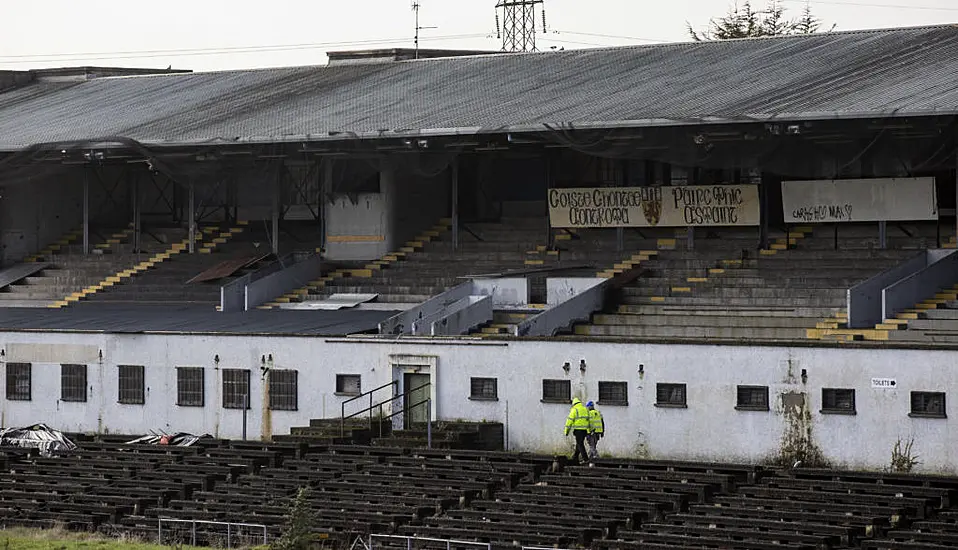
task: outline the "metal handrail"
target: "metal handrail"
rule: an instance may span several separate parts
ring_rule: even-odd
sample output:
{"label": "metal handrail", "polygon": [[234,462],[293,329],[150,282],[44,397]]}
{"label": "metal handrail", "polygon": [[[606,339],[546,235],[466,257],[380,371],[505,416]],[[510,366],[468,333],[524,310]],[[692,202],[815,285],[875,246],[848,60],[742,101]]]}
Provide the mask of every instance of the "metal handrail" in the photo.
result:
{"label": "metal handrail", "polygon": [[[416,403],[415,405],[405,407],[385,417],[382,416],[382,406],[401,398],[404,398],[414,392],[431,386],[431,381],[408,390],[401,394],[397,394],[390,398],[375,404],[373,403],[372,392],[382,389],[388,386],[398,386],[398,381],[394,380],[388,384],[386,384],[368,392],[370,399],[370,406],[365,409],[356,412],[350,415],[346,416],[344,411],[346,403],[353,401],[365,395],[365,393],[343,402],[342,407],[341,432],[341,437],[345,437],[345,420],[359,415],[369,411],[369,420],[368,425],[371,430],[372,426],[372,411],[379,407],[381,420],[392,418],[400,413],[422,404],[423,402]],[[428,397],[424,402],[429,401]]]}
{"label": "metal handrail", "polygon": [[[346,400],[341,405],[341,437],[345,437],[345,420],[363,413],[369,411],[368,427],[372,429],[372,411],[375,407],[373,404],[373,394],[376,392],[391,386],[394,387],[394,394],[398,387],[398,380],[393,380],[388,383],[362,393],[356,396]],[[345,408],[347,404],[357,400],[366,396],[369,396],[370,407],[348,416],[345,415]]]}

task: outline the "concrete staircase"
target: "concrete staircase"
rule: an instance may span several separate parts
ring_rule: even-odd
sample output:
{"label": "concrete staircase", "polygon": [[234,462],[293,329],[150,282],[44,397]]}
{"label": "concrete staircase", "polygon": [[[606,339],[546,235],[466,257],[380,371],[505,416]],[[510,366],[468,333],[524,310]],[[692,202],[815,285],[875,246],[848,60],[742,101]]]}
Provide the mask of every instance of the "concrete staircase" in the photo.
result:
{"label": "concrete staircase", "polygon": [[650,338],[788,342],[810,338],[809,330],[826,318],[840,319],[845,307],[846,288],[899,262],[914,252],[906,250],[849,250],[831,251],[814,247],[806,248],[808,227],[787,234],[775,234],[767,250],[741,249],[732,257],[735,247],[727,244],[735,239],[718,239],[715,247],[707,247],[697,240],[695,251],[665,251],[640,263],[646,271],[640,279],[622,289],[616,309],[594,315],[591,324],[577,326],[575,330],[578,335],[620,338]]}
{"label": "concrete staircase", "polygon": [[832,333],[842,333],[841,341],[882,341],[926,345],[941,345],[952,346],[958,343],[958,284],[949,288],[941,289],[931,298],[918,303],[911,308],[898,313],[894,319],[887,319],[870,329],[845,329],[845,320],[828,327]]}
{"label": "concrete staircase", "polygon": [[[187,284],[190,279],[225,260],[237,257],[249,257],[268,254],[270,249],[266,238],[256,234],[248,235],[245,222],[227,227],[211,226],[198,230],[195,254],[188,254],[188,237],[173,245],[167,254],[154,256],[149,260],[154,264],[125,276],[123,272],[116,274],[112,284],[84,297],[92,304],[102,303],[171,304],[201,304],[213,306],[219,303],[221,286],[227,279]],[[241,275],[235,272],[230,278]]]}
{"label": "concrete staircase", "polygon": [[[336,270],[264,306],[275,307],[281,303],[321,300],[338,293],[378,294],[377,302],[399,304],[418,304],[464,281],[458,277],[520,269],[535,269],[558,264],[554,256],[546,255],[542,258],[531,258],[529,251],[539,251],[544,238],[541,218],[510,218],[498,223],[468,224],[469,231],[460,230],[460,249],[453,250],[450,234],[451,220],[443,219],[430,229],[422,233],[399,249],[361,267]],[[540,293],[544,299],[544,286]]]}
{"label": "concrete staircase", "polygon": [[105,278],[136,264],[153,253],[164,250],[167,245],[145,240],[140,254],[134,253],[130,242],[133,232],[132,227],[103,231],[102,239],[95,237],[102,231],[91,231],[90,254],[84,254],[80,240],[83,231],[74,231],[25,260],[32,262],[42,261],[49,262],[51,266],[6,288],[4,292],[0,292],[0,307],[58,307],[63,305],[64,298],[91,286],[99,284]]}
{"label": "concrete staircase", "polygon": [[[404,447],[409,448],[426,447],[428,442],[427,426],[419,425],[403,430],[393,430],[391,420],[382,420],[374,419],[370,428],[367,418],[353,418],[345,420],[345,430],[339,418],[330,419],[311,419],[309,426],[291,427],[289,435],[276,435],[272,438],[274,442],[285,441],[305,442],[312,444],[347,445],[370,445],[384,447]],[[504,450],[504,424],[492,422],[438,421],[432,425],[432,447],[439,449],[466,449],[491,451]]]}

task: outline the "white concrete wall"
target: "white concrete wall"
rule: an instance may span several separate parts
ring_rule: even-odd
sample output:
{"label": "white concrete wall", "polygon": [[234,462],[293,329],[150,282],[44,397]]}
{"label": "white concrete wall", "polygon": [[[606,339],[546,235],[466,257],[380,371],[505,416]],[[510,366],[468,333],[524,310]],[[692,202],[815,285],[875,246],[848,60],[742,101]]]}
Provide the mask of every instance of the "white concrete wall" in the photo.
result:
{"label": "white concrete wall", "polygon": [[389,251],[387,237],[390,233],[389,224],[388,195],[381,193],[363,193],[351,197],[344,195],[338,196],[325,208],[328,216],[326,257],[335,260],[369,260],[381,257]]}
{"label": "white concrete wall", "polygon": [[[252,372],[252,408],[249,412],[249,433],[252,437],[287,432],[291,426],[307,424],[309,418],[338,417],[344,396],[335,395],[335,374],[361,374],[364,391],[401,376],[398,365],[420,365],[434,376],[437,418],[500,421],[506,424],[509,449],[560,453],[570,449],[570,440],[561,436],[568,405],[540,403],[543,378],[570,379],[574,395],[595,400],[599,381],[627,381],[629,406],[601,406],[609,429],[600,450],[618,455],[676,459],[758,462],[778,455],[788,424],[777,395],[788,392],[808,392],[811,441],[833,466],[879,469],[888,465],[896,440],[913,438],[921,463],[918,470],[955,473],[958,436],[953,419],[956,396],[948,395],[948,419],[909,418],[910,391],[950,391],[958,382],[952,351],[629,344],[558,341],[484,342],[473,340],[431,342],[413,339],[405,342],[326,338],[0,333],[0,371],[8,361],[33,362],[33,401],[25,402],[1,400],[0,419],[5,427],[43,421],[65,430],[141,433],[153,428],[211,433],[221,437],[241,436],[242,411],[222,408],[219,368],[249,368]],[[269,367],[299,370],[299,411],[264,411],[260,370],[264,356]],[[88,362],[91,389],[87,404],[59,403],[59,362]],[[176,366],[206,367],[206,406],[202,408],[176,407]],[[145,405],[117,405],[117,364],[145,364],[148,391]],[[851,416],[820,414],[822,387],[856,389],[857,415]],[[735,410],[736,385],[770,386],[772,411],[748,412]],[[689,407],[682,409],[655,407],[656,383],[686,383]],[[469,401],[470,377],[497,377],[499,401]],[[897,378],[897,389],[873,389],[872,377]],[[584,374],[578,369],[581,358],[587,363]],[[566,361],[572,366],[568,374],[561,368]]]}

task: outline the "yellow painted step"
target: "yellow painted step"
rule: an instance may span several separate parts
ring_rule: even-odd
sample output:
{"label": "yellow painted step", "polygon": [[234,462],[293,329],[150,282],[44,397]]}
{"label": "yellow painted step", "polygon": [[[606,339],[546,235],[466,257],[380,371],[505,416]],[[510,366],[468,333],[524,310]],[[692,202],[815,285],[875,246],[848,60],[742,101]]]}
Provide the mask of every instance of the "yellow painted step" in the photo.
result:
{"label": "yellow painted step", "polygon": [[417,250],[414,247],[406,246],[400,248],[400,252],[407,253],[413,253]]}
{"label": "yellow painted step", "polygon": [[595,277],[602,278],[613,278],[616,274],[616,272],[612,270],[604,270],[606,271],[598,272]]}
{"label": "yellow painted step", "polygon": [[661,303],[666,301],[666,297],[654,296],[650,298],[650,301],[656,303]]}
{"label": "yellow painted step", "polygon": [[916,320],[919,318],[919,314],[915,313],[900,313],[896,315],[898,316],[897,317],[902,320]]}
{"label": "yellow painted step", "polygon": [[725,265],[735,265],[739,266],[743,264],[743,260],[739,259],[726,259],[719,262]]}
{"label": "yellow painted step", "polygon": [[877,330],[899,330],[900,326],[898,324],[890,323],[879,323],[881,324],[876,324],[874,328]]}
{"label": "yellow painted step", "polygon": [[692,291],[691,287],[674,286],[670,288],[672,292],[681,293],[687,293]]}
{"label": "yellow painted step", "polygon": [[405,246],[414,248],[421,248],[425,245],[422,241],[418,241],[415,240],[411,241],[406,241]]}
{"label": "yellow painted step", "polygon": [[353,269],[348,271],[353,277],[362,278],[369,278],[373,276],[373,271],[370,269]]}
{"label": "yellow painted step", "polygon": [[708,281],[708,277],[688,277],[686,282],[693,283],[704,283]]}
{"label": "yellow painted step", "polygon": [[772,243],[769,248],[772,250],[778,251],[787,250],[788,246],[787,244],[783,243]]}
{"label": "yellow painted step", "polygon": [[554,238],[555,241],[570,241],[572,238],[572,236],[568,234],[564,234],[555,235]]}
{"label": "yellow painted step", "polygon": [[660,248],[675,248],[677,240],[673,238],[661,238],[657,240],[657,246]]}
{"label": "yellow painted step", "polygon": [[524,265],[535,266],[544,265],[544,260],[538,259],[528,259],[524,261]]}
{"label": "yellow painted step", "polygon": [[778,250],[768,249],[763,249],[759,251],[761,256],[762,255],[767,256],[777,254]]}
{"label": "yellow painted step", "polygon": [[721,268],[710,268],[707,272],[711,275],[724,274],[726,270]]}

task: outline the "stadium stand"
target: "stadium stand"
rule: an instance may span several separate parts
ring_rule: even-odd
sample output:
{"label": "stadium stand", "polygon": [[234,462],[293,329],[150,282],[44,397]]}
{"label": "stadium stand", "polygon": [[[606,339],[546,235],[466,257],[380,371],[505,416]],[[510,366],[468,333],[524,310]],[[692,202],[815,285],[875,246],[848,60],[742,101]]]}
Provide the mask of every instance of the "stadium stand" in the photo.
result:
{"label": "stadium stand", "polygon": [[[807,468],[783,469],[749,465],[605,458],[583,466],[568,465],[565,458],[493,451],[280,442],[271,443],[202,439],[187,447],[124,443],[116,437],[79,441],[79,449],[54,456],[40,457],[35,449],[0,448],[0,464],[8,472],[0,482],[0,526],[44,527],[59,523],[71,529],[156,539],[158,519],[185,520],[182,524],[166,522],[163,542],[189,542],[195,531],[199,545],[223,544],[224,533],[214,525],[191,526],[193,520],[265,525],[269,540],[281,535],[292,499],[303,486],[312,490],[306,499],[317,520],[312,531],[321,536],[349,543],[357,536],[380,534],[487,542],[497,549],[521,546],[619,548],[874,549],[953,548],[958,534],[958,480],[949,477]],[[263,529],[252,526],[233,526],[232,539],[256,541]]]}

